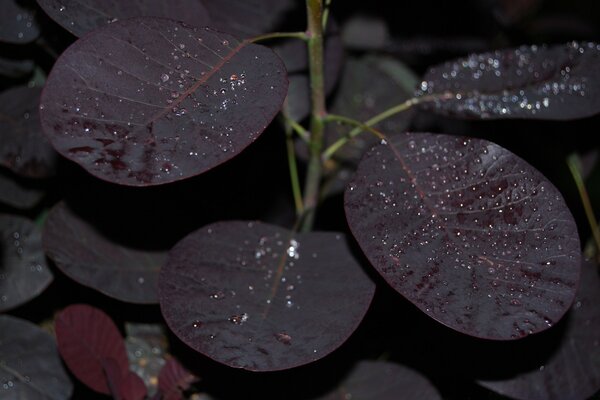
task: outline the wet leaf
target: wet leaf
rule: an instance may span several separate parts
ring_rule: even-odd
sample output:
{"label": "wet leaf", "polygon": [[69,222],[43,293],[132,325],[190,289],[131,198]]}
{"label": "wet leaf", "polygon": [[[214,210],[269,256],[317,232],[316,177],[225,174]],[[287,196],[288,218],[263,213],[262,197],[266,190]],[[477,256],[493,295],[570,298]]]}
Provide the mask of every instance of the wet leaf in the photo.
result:
{"label": "wet leaf", "polygon": [[0,164],[9,168],[19,175],[38,178],[52,176],[55,171],[58,156],[46,138],[42,133],[39,119],[38,106],[42,88],[29,88],[25,85],[6,90],[0,94]]}
{"label": "wet leaf", "polygon": [[319,399],[324,400],[354,399],[369,400],[390,400],[394,399],[413,400],[442,400],[434,386],[425,378],[418,373],[406,367],[389,362],[379,361],[362,361],[357,364],[335,390]]}
{"label": "wet leaf", "polygon": [[39,35],[39,26],[35,20],[33,11],[14,0],[3,0],[2,5],[2,13],[0,13],[0,42],[19,44],[27,43],[36,39]]}
{"label": "wet leaf", "polygon": [[0,392],[3,400],[62,400],[70,398],[73,390],[72,384],[63,367],[57,352],[55,341],[52,336],[37,326],[27,321],[6,315],[0,315]]}
{"label": "wet leaf", "polygon": [[42,97],[41,116],[44,130],[60,153],[78,163],[94,175],[114,183],[139,186],[162,184],[187,178],[201,173],[235,156],[259,136],[279,110],[286,95],[287,81],[284,66],[277,56],[266,47],[239,41],[231,36],[208,29],[196,29],[174,21],[147,17],[115,22],[86,36],[66,50],[56,63],[49,77]]}
{"label": "wet leaf", "polygon": [[550,354],[548,359],[533,369],[504,379],[480,381],[482,385],[496,392],[515,399],[530,400],[583,400],[589,398],[600,389],[600,310],[598,306],[600,302],[600,278],[598,274],[598,266],[590,262],[585,262],[582,267],[581,284],[575,302],[568,315],[565,322],[566,327],[558,347]]}
{"label": "wet leaf", "polygon": [[448,115],[463,117],[490,119],[509,118],[563,120],[588,117],[600,112],[600,74],[600,44],[571,42],[565,45],[547,47],[534,45],[473,55],[431,68],[426,74],[416,96],[434,96],[437,100],[423,103],[423,107]]}
{"label": "wet leaf", "polygon": [[89,32],[118,20],[134,17],[162,17],[184,22],[192,26],[201,27],[209,25],[208,13],[200,0],[171,0],[167,2],[160,0],[131,0],[127,1],[111,0],[36,0],[42,9],[54,20],[76,36],[80,37]]}
{"label": "wet leaf", "polygon": [[295,0],[203,0],[203,3],[209,12],[212,27],[225,32],[229,32],[240,38],[248,38],[262,34],[277,31],[280,26],[285,20],[286,16],[295,9],[298,4]]}
{"label": "wet leaf", "polygon": [[44,194],[43,191],[31,185],[31,182],[24,180],[5,170],[0,170],[0,202],[19,209],[28,209],[33,207],[40,201]]}
{"label": "wet leaf", "polygon": [[0,214],[0,311],[5,311],[25,303],[36,297],[44,291],[53,280],[53,276],[46,263],[41,242],[41,232],[31,221],[23,217]]}
{"label": "wet leaf", "polygon": [[374,294],[374,286],[353,257],[343,236],[339,234],[318,232],[295,234],[285,229],[261,223],[235,221],[216,223],[192,233],[174,247],[165,266],[161,271],[159,282],[159,297],[163,314],[171,330],[186,344],[203,354],[226,365],[254,371],[282,370],[308,363],[323,357],[341,345],[354,330],[364,316]]}
{"label": "wet leaf", "polygon": [[354,178],[345,192],[345,211],[351,230],[368,259],[390,285],[429,316],[447,326],[468,335],[499,340],[515,339],[547,329],[560,319],[572,304],[580,273],[580,248],[576,225],[558,190],[540,173],[524,161],[508,151],[488,141],[437,134],[405,134],[395,138],[390,143],[377,145],[364,157]]}
{"label": "wet leaf", "polygon": [[66,275],[80,283],[122,301],[147,304],[157,303],[157,286],[158,272],[166,258],[166,252],[137,249],[113,240],[90,222],[72,210],[64,203],[59,203],[51,211],[46,222],[43,236],[46,253]]}
{"label": "wet leaf", "polygon": [[164,400],[180,400],[184,399],[183,392],[190,388],[192,383],[198,380],[198,378],[182,366],[174,357],[169,358],[159,374],[159,388]]}
{"label": "wet leaf", "polygon": [[82,382],[95,391],[106,394],[111,393],[105,373],[103,363],[112,358],[120,370],[124,372],[129,370],[127,356],[123,340],[119,331],[109,316],[99,309],[83,304],[77,304],[66,307],[56,318],[55,327],[59,352],[70,371]]}

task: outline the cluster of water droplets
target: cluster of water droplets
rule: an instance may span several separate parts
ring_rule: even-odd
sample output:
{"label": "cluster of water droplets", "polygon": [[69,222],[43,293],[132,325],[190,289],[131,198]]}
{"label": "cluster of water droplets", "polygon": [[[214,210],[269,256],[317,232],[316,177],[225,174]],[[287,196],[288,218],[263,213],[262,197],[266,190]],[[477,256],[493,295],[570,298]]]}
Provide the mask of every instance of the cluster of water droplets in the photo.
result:
{"label": "cluster of water droplets", "polygon": [[[600,46],[593,43],[583,43],[573,42],[566,45],[550,47],[534,45],[474,55],[429,69],[416,94],[420,97],[427,96],[430,100],[425,102],[425,107],[433,107],[442,113],[483,118],[508,118],[513,117],[545,118],[556,119],[556,113],[569,102],[577,103],[590,96],[590,90],[594,91],[595,72],[597,60],[600,55]],[[582,112],[573,110],[569,113]]]}

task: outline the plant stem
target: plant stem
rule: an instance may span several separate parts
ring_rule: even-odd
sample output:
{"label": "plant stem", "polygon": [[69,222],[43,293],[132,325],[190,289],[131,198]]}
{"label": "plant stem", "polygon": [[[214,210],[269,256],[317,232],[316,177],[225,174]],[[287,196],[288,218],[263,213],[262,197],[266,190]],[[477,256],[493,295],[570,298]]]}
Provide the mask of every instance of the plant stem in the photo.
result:
{"label": "plant stem", "polygon": [[309,159],[303,198],[305,214],[301,229],[304,232],[311,230],[313,225],[319,196],[319,188],[322,174],[321,153],[323,145],[324,123],[324,118],[326,114],[323,65],[323,31],[322,27],[323,11],[323,0],[306,0],[307,12],[307,21],[308,51],[312,109],[310,123]]}
{"label": "plant stem", "polygon": [[269,33],[261,35],[248,39],[248,42],[254,43],[260,41],[273,39],[280,38],[296,38],[304,40],[308,40],[308,36],[306,32],[272,32],[274,33]]}
{"label": "plant stem", "polygon": [[310,139],[310,133],[301,125],[296,121],[284,115],[285,123],[290,125],[290,126],[293,130],[305,143],[309,143]]}
{"label": "plant stem", "polygon": [[600,230],[598,226],[596,217],[593,210],[585,184],[580,172],[579,161],[576,155],[572,155],[567,158],[567,163],[580,195],[587,218],[590,225],[597,249],[597,252],[600,252]]}
{"label": "plant stem", "polygon": [[343,116],[334,114],[328,114],[325,118],[325,122],[337,122],[346,124],[351,125],[362,131],[367,131],[373,134],[377,137],[382,140],[386,140],[387,139],[384,133],[372,127],[361,122],[348,117]]}
{"label": "plant stem", "polygon": [[300,218],[304,212],[304,208],[302,200],[302,196],[296,160],[294,143],[293,140],[293,131],[294,129],[290,123],[293,120],[285,118],[286,145],[288,164],[295,207],[297,217]]}
{"label": "plant stem", "polygon": [[325,31],[327,27],[327,24],[330,11],[330,8],[332,0],[325,0],[325,8],[323,12],[322,23],[323,30]]}

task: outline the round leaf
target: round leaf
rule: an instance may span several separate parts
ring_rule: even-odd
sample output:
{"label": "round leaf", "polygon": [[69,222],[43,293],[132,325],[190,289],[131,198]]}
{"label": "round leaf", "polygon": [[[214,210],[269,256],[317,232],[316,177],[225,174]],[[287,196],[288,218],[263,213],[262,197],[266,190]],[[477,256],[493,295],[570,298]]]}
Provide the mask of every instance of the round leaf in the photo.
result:
{"label": "round leaf", "polygon": [[162,0],[130,0],[126,1],[112,0],[37,0],[42,9],[55,21],[75,35],[79,37],[98,28],[121,19],[144,16],[157,17],[163,17],[187,23],[191,25],[201,27],[209,24],[208,13],[199,0],[170,0],[166,2]]}
{"label": "round leaf", "polygon": [[0,392],[3,400],[62,400],[70,398],[73,390],[72,384],[63,367],[57,352],[56,345],[52,336],[37,326],[27,321],[5,315],[0,315]]}
{"label": "round leaf", "polygon": [[106,394],[111,394],[103,365],[110,359],[114,360],[124,375],[129,369],[128,360],[123,339],[113,321],[103,311],[87,305],[78,304],[67,307],[56,317],[55,326],[59,352],[71,372],[82,382],[95,391]]}
{"label": "round leaf", "polygon": [[396,137],[391,143],[377,145],[366,154],[345,194],[345,211],[352,232],[372,264],[391,286],[431,317],[453,329],[469,335],[499,340],[515,339],[547,329],[560,319],[572,304],[580,273],[580,249],[576,225],[559,192],[546,178],[520,158],[497,145],[484,140],[429,134],[407,134]]}
{"label": "round leaf", "polygon": [[40,230],[29,220],[18,216],[0,215],[0,311],[5,311],[25,303],[39,295],[53,281],[53,276],[46,263],[42,247]]}
{"label": "round leaf", "polygon": [[159,297],[163,314],[171,330],[187,345],[215,360],[230,366],[256,371],[281,370],[305,364],[323,357],[341,345],[356,328],[366,312],[374,293],[374,285],[355,260],[342,235],[331,233],[306,233],[298,234],[268,224],[236,221],[217,223],[196,231],[177,244],[170,253],[166,266],[161,270],[159,282]]}
{"label": "round leaf", "polygon": [[563,120],[586,117],[600,113],[600,45],[593,43],[583,43],[574,42],[564,45],[548,47],[534,45],[479,54],[456,60],[431,68],[426,74],[416,96],[431,96],[436,100],[424,102],[424,107],[445,114],[463,117],[486,118],[517,118]]}
{"label": "round leaf", "polygon": [[57,158],[57,154],[42,133],[40,123],[38,111],[38,105],[41,93],[41,88],[30,88],[26,86],[19,86],[0,93],[0,164],[9,168],[19,175],[38,178],[53,175]]}
{"label": "round leaf", "polygon": [[597,265],[589,262],[583,265],[581,284],[577,297],[566,321],[566,327],[558,347],[549,358],[532,370],[524,372],[504,379],[480,381],[479,383],[492,390],[515,399],[528,400],[581,400],[589,398],[600,389],[600,307],[600,278]]}
{"label": "round leaf", "polygon": [[229,35],[205,28],[197,29],[175,21],[147,17],[119,21],[94,31],[68,48],[57,61],[49,77],[42,97],[41,110],[42,127],[59,153],[79,163],[94,175],[115,183],[139,186],[160,184],[184,179],[201,173],[235,156],[259,136],[280,109],[287,91],[285,68],[279,58],[268,48],[246,42],[241,42]]}
{"label": "round leaf", "polygon": [[91,223],[78,215],[64,203],[60,203],[51,210],[46,221],[43,236],[46,253],[65,274],[78,282],[119,300],[134,303],[157,303],[157,288],[158,272],[166,257],[166,252],[142,250],[126,246],[112,240]]}
{"label": "round leaf", "polygon": [[322,400],[356,399],[365,400],[394,400],[398,399],[407,400],[441,400],[441,397],[433,385],[425,378],[413,370],[397,364],[381,361],[362,361],[357,364],[335,390],[322,397],[318,398]]}
{"label": "round leaf", "polygon": [[0,13],[0,42],[19,44],[27,43],[36,39],[40,35],[39,27],[34,17],[32,10],[22,6],[15,0],[3,0],[2,5],[2,13]]}

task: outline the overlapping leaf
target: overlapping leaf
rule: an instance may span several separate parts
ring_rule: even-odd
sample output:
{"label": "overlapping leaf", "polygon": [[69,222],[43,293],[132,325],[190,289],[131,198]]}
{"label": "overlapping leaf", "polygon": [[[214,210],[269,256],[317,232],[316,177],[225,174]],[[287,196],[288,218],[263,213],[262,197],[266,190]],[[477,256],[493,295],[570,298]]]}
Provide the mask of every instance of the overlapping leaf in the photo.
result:
{"label": "overlapping leaf", "polygon": [[26,86],[19,86],[0,93],[0,164],[9,168],[19,175],[38,178],[50,176],[55,173],[57,154],[42,133],[39,119],[38,108],[41,92],[40,88],[30,88]]}
{"label": "overlapping leaf", "polygon": [[79,380],[92,389],[98,392],[107,394],[111,393],[106,375],[105,366],[106,361],[117,365],[114,367],[123,373],[129,370],[128,361],[123,339],[113,321],[103,311],[87,305],[78,304],[69,306],[58,315],[55,322],[55,328],[59,351],[68,368]]}
{"label": "overlapping leaf", "polygon": [[164,400],[179,400],[183,399],[183,392],[189,388],[193,382],[197,381],[199,379],[186,369],[174,358],[169,358],[159,374],[158,381],[159,390],[162,395]]}
{"label": "overlapping leaf", "polygon": [[166,259],[166,252],[141,250],[125,245],[113,240],[84,218],[80,216],[63,203],[59,203],[50,212],[44,228],[44,246],[47,254],[65,274],[82,284],[93,288],[109,296],[123,301],[135,303],[158,303],[157,294],[158,271]]}
{"label": "overlapping leaf", "polygon": [[428,380],[418,373],[406,367],[393,363],[381,361],[362,361],[357,364],[335,390],[318,399],[323,400],[355,399],[368,400],[390,400],[394,399],[413,400],[441,400],[441,397],[435,388]]}
{"label": "overlapping leaf", "polygon": [[572,304],[580,273],[580,250],[576,225],[559,192],[544,176],[520,158],[495,144],[482,140],[430,134],[406,134],[395,138],[389,143],[377,145],[364,157],[354,178],[345,193],[345,209],[350,228],[365,254],[390,285],[432,318],[465,334],[499,340],[515,339],[547,329],[560,319]]}
{"label": "overlapping leaf", "polygon": [[95,31],[68,48],[56,63],[49,77],[42,97],[41,114],[43,128],[54,146],[61,154],[77,162],[94,175],[115,183],[140,186],[160,184],[179,180],[199,174],[235,156],[259,136],[279,110],[287,92],[287,80],[283,64],[271,50],[261,46],[239,41],[231,36],[208,29],[198,29],[170,20],[146,17],[118,21]]}
{"label": "overlapping leaf", "polygon": [[55,342],[51,335],[30,322],[6,315],[0,315],[0,380],[1,384],[0,391],[3,400],[62,400],[70,398],[73,391],[73,386],[62,364],[58,355]]}
{"label": "overlapping leaf", "polygon": [[0,42],[19,44],[31,42],[39,36],[39,27],[34,17],[33,11],[15,0],[4,0],[2,3],[2,13],[0,13]]}
{"label": "overlapping leaf", "polygon": [[0,311],[4,311],[20,305],[38,296],[52,282],[53,276],[46,263],[42,247],[40,230],[29,220],[22,217],[0,214]]}
{"label": "overlapping leaf", "polygon": [[318,232],[297,234],[268,224],[237,221],[217,223],[196,231],[184,239],[171,251],[166,265],[161,271],[159,283],[159,297],[163,314],[171,330],[190,347],[226,365],[256,371],[281,370],[308,363],[323,357],[341,345],[357,326],[366,312],[374,293],[374,286],[353,257],[342,235]]}
{"label": "overlapping leaf", "polygon": [[55,21],[75,35],[79,37],[93,30],[121,19],[144,16],[155,17],[162,17],[184,22],[192,26],[201,27],[209,25],[208,15],[200,0],[170,0],[166,2],[162,0],[130,0],[126,1],[112,0],[37,0],[42,9]]}
{"label": "overlapping leaf", "polygon": [[[547,359],[535,368],[504,379],[480,381],[482,385],[501,394],[517,399],[526,400],[586,400],[600,389],[600,310],[597,306],[600,302],[600,281],[598,266],[590,262],[583,264],[581,284],[574,304],[565,322],[566,326],[558,347],[551,354],[546,354]],[[529,355],[525,352],[524,357]]]}
{"label": "overlapping leaf", "polygon": [[553,47],[534,45],[479,54],[456,60],[432,68],[426,73],[416,96],[430,98],[422,106],[444,114],[465,117],[489,119],[496,118],[514,118],[564,120],[586,117],[600,113],[600,45],[587,42],[573,42]]}

